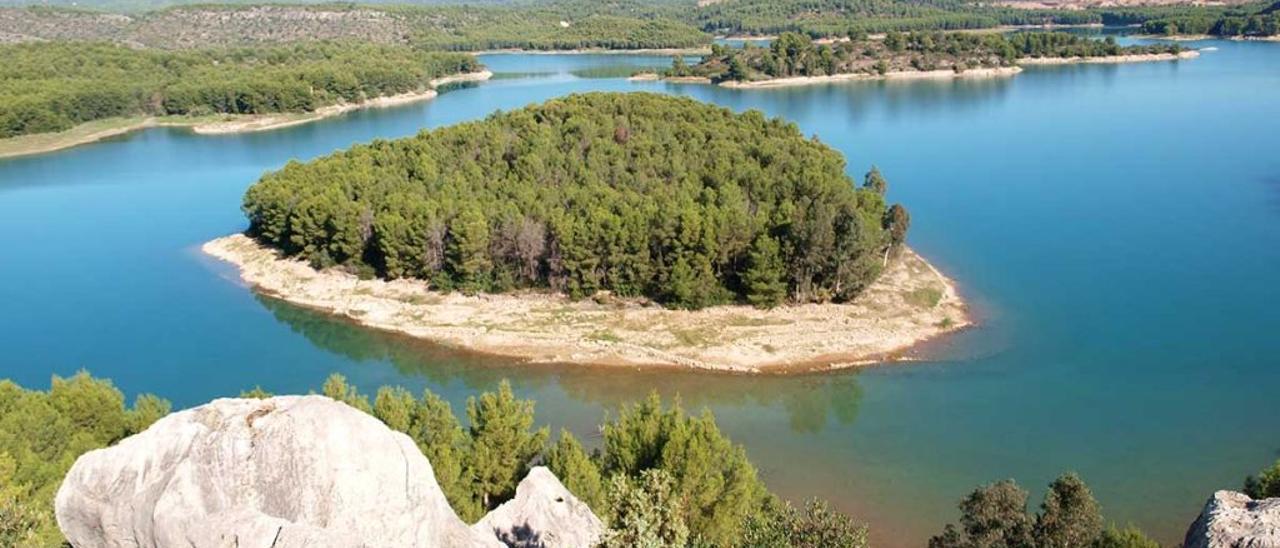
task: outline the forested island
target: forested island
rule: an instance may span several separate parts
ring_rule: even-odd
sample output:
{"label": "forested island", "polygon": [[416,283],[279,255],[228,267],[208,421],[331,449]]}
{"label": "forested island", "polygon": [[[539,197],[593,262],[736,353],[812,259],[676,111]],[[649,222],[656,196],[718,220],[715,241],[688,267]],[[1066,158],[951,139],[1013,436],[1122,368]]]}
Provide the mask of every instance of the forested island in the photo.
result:
{"label": "forested island", "polygon": [[1005,34],[996,33],[892,32],[879,39],[860,36],[853,40],[819,43],[802,34],[788,32],[781,35],[764,48],[747,43],[741,48],[714,45],[711,53],[695,65],[688,65],[678,56],[663,76],[673,79],[704,79],[713,83],[770,85],[774,83],[803,83],[843,77],[881,77],[923,75],[1010,74],[1017,71],[1017,64],[1056,61],[1173,59],[1194,54],[1177,45],[1119,46],[1113,38],[1094,40],[1065,33],[1045,32]]}
{"label": "forested island", "polygon": [[[0,125],[0,139],[65,131],[90,122],[112,120],[105,129],[134,127],[155,123],[184,124],[213,124],[208,131],[256,129],[310,119],[348,107],[431,97],[437,84],[457,79],[484,78],[481,65],[471,56],[457,53],[429,52],[407,46],[312,42],[281,46],[211,49],[178,52],[140,49],[100,43],[54,42],[0,46]],[[40,147],[23,148],[25,141],[6,145],[4,152],[38,151]],[[277,113],[294,116],[263,118]]]}
{"label": "forested island", "polygon": [[[596,363],[651,363],[738,370],[760,370],[776,366],[827,366],[883,359],[919,340],[969,324],[952,283],[903,246],[910,220],[905,208],[885,202],[886,179],[874,169],[859,186],[847,176],[841,154],[805,136],[791,123],[663,95],[594,93],[571,96],[397,141],[379,141],[268,174],[248,190],[243,203],[254,241],[230,238],[210,243],[205,250],[240,266],[244,277],[268,293],[316,308],[337,311],[361,323],[494,352],[539,359]],[[434,304],[464,310],[453,329],[440,330],[446,314],[424,314],[420,307]],[[360,291],[372,300],[356,314],[344,276],[368,279]],[[530,336],[499,337],[500,330]]]}

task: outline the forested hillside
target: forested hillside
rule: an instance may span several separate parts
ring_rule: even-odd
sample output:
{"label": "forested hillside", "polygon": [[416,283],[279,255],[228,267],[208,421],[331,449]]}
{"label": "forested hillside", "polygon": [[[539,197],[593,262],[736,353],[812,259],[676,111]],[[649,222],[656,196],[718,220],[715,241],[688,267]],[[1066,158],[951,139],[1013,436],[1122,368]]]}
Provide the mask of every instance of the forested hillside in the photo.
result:
{"label": "forested hillside", "polygon": [[39,40],[95,40],[170,49],[272,44],[300,41],[349,39],[377,43],[411,43],[438,49],[471,51],[502,48],[547,49],[607,48],[616,49],[705,47],[713,34],[770,35],[794,31],[814,37],[847,37],[870,33],[996,28],[1001,25],[1086,24],[1131,25],[1147,24],[1147,33],[1208,33],[1226,35],[1265,35],[1277,33],[1274,0],[1232,7],[1180,5],[1086,9],[1027,9],[954,0],[725,0],[699,3],[692,0],[532,0],[481,2],[464,1],[261,4],[238,2],[223,5],[203,4],[142,11],[126,9],[167,5],[165,0],[138,6],[131,0],[121,0],[119,8],[115,2],[86,4],[97,9],[124,9],[123,15],[65,7],[0,8],[0,43]]}
{"label": "forested hillside", "polygon": [[745,81],[804,76],[820,76],[855,73],[873,75],[904,71],[955,70],[960,72],[974,68],[1012,66],[1022,57],[1092,57],[1127,54],[1176,53],[1183,49],[1178,45],[1120,46],[1111,38],[1095,40],[1063,33],[1018,33],[1014,34],[982,33],[913,32],[908,34],[890,33],[882,40],[859,39],[822,45],[799,33],[783,33],[767,47],[730,48],[717,45],[698,65],[689,66],[681,59],[675,60],[667,76],[697,76],[709,78],[713,81]]}
{"label": "forested hillside", "polygon": [[404,46],[383,46],[349,43],[312,43],[289,46],[172,52],[136,49],[100,43],[57,42],[0,46],[0,134],[0,138],[64,130],[81,123],[107,117],[216,114],[254,114],[309,111],[330,104],[427,89],[431,79],[450,74],[478,70],[480,66],[471,55],[425,52]]}
{"label": "forested hillside", "polygon": [[519,288],[544,288],[584,297],[603,289],[622,296],[645,296],[672,306],[694,308],[723,303],[748,302],[759,305],[851,299],[878,276],[887,252],[904,242],[908,219],[904,208],[884,204],[884,181],[877,172],[863,189],[855,186],[839,153],[803,136],[794,125],[753,112],[744,114],[682,98],[658,95],[593,93],[576,95],[391,142],[379,141],[304,164],[294,163],[266,176],[248,190],[244,203],[253,236],[319,266],[339,265],[362,274],[427,279],[441,290],[504,291]]}
{"label": "forested hillside", "polygon": [[1254,4],[1229,8],[1203,9],[1194,8],[1155,10],[1150,10],[1147,17],[1142,22],[1143,31],[1150,34],[1171,35],[1193,35],[1204,34],[1233,37],[1259,37],[1280,35],[1280,1],[1269,4]]}
{"label": "forested hillside", "polygon": [[397,6],[376,7],[347,4],[317,5],[195,6],[124,15],[65,9],[40,8],[0,9],[0,41],[69,40],[107,41],[167,49],[243,46],[322,40],[348,40],[384,44],[413,44],[440,49],[469,51],[502,48],[548,49],[696,47],[710,43],[710,36],[670,17],[660,17],[662,9],[572,4],[514,8],[506,7],[450,6],[429,7]]}

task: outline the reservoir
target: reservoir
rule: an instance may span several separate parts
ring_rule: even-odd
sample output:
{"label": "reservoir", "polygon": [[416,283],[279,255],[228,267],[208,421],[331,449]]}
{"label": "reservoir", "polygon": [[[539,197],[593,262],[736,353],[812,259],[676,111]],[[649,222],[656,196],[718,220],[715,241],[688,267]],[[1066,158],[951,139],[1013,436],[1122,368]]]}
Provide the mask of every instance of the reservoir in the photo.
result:
{"label": "reservoir", "polygon": [[[669,65],[669,58],[637,55],[489,55],[481,58],[497,75],[489,82],[444,93],[433,101],[390,109],[362,111],[308,125],[257,134],[197,136],[184,129],[158,128],[50,154],[0,161],[0,377],[43,390],[51,377],[84,369],[113,381],[128,395],[152,391],[182,408],[258,386],[277,394],[316,391],[328,374],[338,371],[369,393],[385,383],[440,392],[459,410],[467,397],[508,378],[521,396],[536,399],[539,420],[598,442],[596,427],[606,414],[655,390],[694,411],[707,407],[747,453],[774,491],[797,500],[820,496],[871,525],[876,546],[918,546],[956,516],[957,501],[979,484],[1012,477],[1031,491],[1036,506],[1046,484],[1064,471],[1077,471],[1092,487],[1110,521],[1138,524],[1165,544],[1176,542],[1214,489],[1231,488],[1280,456],[1280,138],[1280,44],[1203,40],[1199,59],[1156,63],[1031,67],[1013,78],[852,83],[755,91],[625,80],[631,70]],[[199,245],[248,226],[239,208],[244,190],[266,171],[371,140],[397,138],[563,95],[597,90],[671,93],[787,119],[845,154],[855,179],[876,164],[889,180],[889,197],[912,211],[911,245],[959,284],[980,325],[915,351],[916,360],[836,373],[783,377],[530,365],[461,353],[371,331],[259,296],[240,284],[233,268],[201,255]]]}

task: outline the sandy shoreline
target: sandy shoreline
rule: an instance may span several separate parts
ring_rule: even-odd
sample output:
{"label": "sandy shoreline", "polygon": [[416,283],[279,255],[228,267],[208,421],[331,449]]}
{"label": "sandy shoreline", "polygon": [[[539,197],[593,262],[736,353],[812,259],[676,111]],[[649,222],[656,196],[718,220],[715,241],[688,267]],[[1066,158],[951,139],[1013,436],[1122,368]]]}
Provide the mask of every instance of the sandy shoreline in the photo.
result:
{"label": "sandy shoreline", "polygon": [[[1011,77],[1023,71],[1020,66],[1121,63],[1165,61],[1196,58],[1201,54],[1195,49],[1178,53],[1144,54],[1092,57],[1050,58],[1021,58],[1017,60],[1017,66],[1003,67],[973,68],[958,72],[948,69],[925,71],[896,71],[883,74],[849,73],[819,76],[779,78],[753,81],[725,81],[717,84],[722,87],[738,89],[755,89],[785,87],[856,81],[938,79]],[[703,77],[672,77],[662,78],[650,72],[630,76],[629,81],[649,81],[658,80],[674,83],[711,83],[710,79]]]}
{"label": "sandy shoreline", "polygon": [[1194,49],[1177,53],[1142,54],[1093,57],[1047,58],[1022,58],[1017,61],[1019,65],[1051,65],[1074,64],[1098,64],[1144,62],[1165,61],[1170,61],[1182,59],[1190,59],[1199,57],[1200,53]]}
{"label": "sandy shoreline", "polygon": [[[97,131],[84,132],[80,126],[57,134],[39,134],[20,136],[0,141],[0,158],[14,157],[51,152],[94,142],[140,130],[158,127],[189,127],[195,133],[203,135],[215,135],[273,130],[309,123],[365,108],[384,108],[432,99],[438,95],[437,89],[442,86],[458,83],[483,81],[492,77],[492,72],[484,71],[453,75],[432,80],[428,90],[375,98],[358,103],[348,103],[321,107],[312,112],[286,113],[263,115],[228,116],[217,119],[206,117],[187,119],[180,117],[142,117],[126,120],[124,124]],[[35,139],[48,141],[28,146],[13,146],[11,151],[3,148],[6,140],[10,144]]]}
{"label": "sandy shoreline", "polygon": [[492,77],[492,72],[485,70],[477,72],[453,75],[432,80],[429,84],[430,89],[394,95],[378,97],[357,103],[345,103],[321,107],[312,112],[300,116],[296,113],[284,113],[277,115],[254,116],[248,119],[198,124],[192,126],[192,131],[198,134],[211,135],[266,131],[301,125],[361,109],[393,107],[432,99],[438,96],[437,89],[442,86],[458,83],[484,81]]}
{"label": "sandy shoreline", "polygon": [[651,48],[629,49],[588,48],[564,50],[531,50],[515,48],[509,49],[498,49],[467,52],[477,56],[484,55],[513,55],[517,54],[534,55],[661,55],[669,56],[680,55],[709,55],[711,46],[692,48]]}
{"label": "sandy shoreline", "polygon": [[822,76],[781,78],[748,82],[730,81],[721,82],[719,86],[740,89],[751,89],[796,86],[851,81],[892,80],[932,79],[947,78],[975,78],[1006,77],[1015,75],[1023,70],[1018,67],[998,67],[994,68],[978,68],[957,72],[951,69],[926,71],[897,71],[884,74],[850,73]]}
{"label": "sandy shoreline", "polygon": [[883,276],[853,303],[791,306],[766,311],[744,306],[723,306],[697,311],[670,310],[634,301],[592,300],[573,302],[561,296],[538,292],[470,296],[430,292],[425,282],[365,280],[337,271],[318,272],[300,261],[280,259],[276,252],[240,234],[205,243],[203,252],[237,266],[242,280],[260,293],[351,320],[357,324],[477,352],[537,362],[621,366],[665,366],[750,373],[824,370],[904,359],[911,346],[970,325],[972,321],[953,283],[909,249],[889,265]]}

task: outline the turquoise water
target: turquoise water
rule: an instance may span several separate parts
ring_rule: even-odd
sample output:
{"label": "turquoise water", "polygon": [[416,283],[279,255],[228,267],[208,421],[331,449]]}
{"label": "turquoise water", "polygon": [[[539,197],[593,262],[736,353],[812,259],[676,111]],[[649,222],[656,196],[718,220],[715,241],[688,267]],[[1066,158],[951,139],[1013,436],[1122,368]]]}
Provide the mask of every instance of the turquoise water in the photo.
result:
{"label": "turquoise water", "polygon": [[[500,78],[409,107],[365,112],[277,132],[204,138],[179,129],[156,129],[48,155],[0,161],[0,344],[0,375],[34,387],[82,368],[113,380],[128,393],[156,392],[184,407],[257,385],[276,392],[308,392],[337,370],[368,390],[390,383],[442,392],[455,403],[508,377],[522,395],[536,398],[541,419],[589,435],[606,410],[655,390],[714,410],[727,432],[744,444],[772,487],[789,497],[823,496],[870,523],[878,546],[916,546],[954,516],[955,502],[976,484],[1011,476],[1036,491],[1063,470],[1077,470],[1094,488],[1111,520],[1138,523],[1167,543],[1177,540],[1206,497],[1280,456],[1280,286],[1280,135],[1280,44],[1203,42],[1218,49],[1190,62],[1029,69],[1016,78],[980,81],[850,84],[762,91],[580,77],[620,64],[641,67],[667,64],[659,57],[506,55],[485,58]],[[890,180],[890,195],[913,211],[911,244],[960,283],[983,325],[926,348],[927,362],[836,374],[783,378],[526,366],[470,356],[354,327],[256,296],[238,283],[232,269],[201,256],[198,244],[246,226],[238,207],[243,190],[265,170],[377,138],[395,138],[575,91],[642,90],[683,94],[740,110],[754,108],[789,119],[845,153],[855,176],[876,162]]]}

